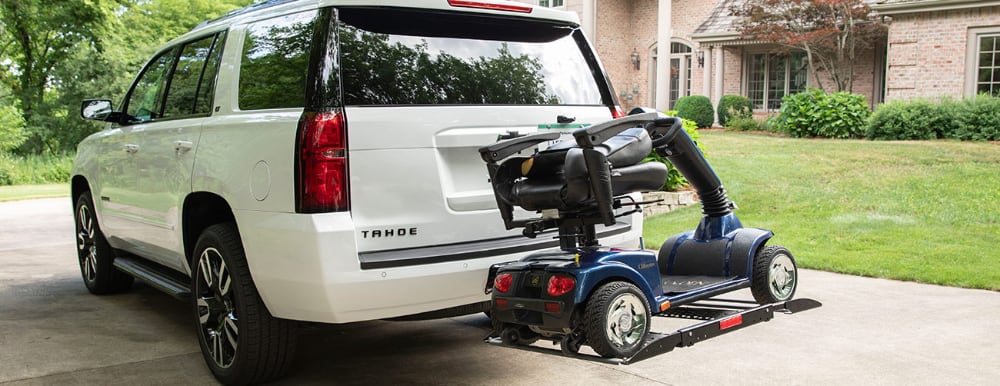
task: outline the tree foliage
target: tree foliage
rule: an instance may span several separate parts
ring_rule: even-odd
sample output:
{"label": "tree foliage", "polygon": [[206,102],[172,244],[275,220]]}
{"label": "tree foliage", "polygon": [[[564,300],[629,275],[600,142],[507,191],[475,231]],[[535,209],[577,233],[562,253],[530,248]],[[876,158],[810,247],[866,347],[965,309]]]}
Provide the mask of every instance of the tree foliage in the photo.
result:
{"label": "tree foliage", "polygon": [[27,140],[16,150],[21,153],[57,153],[72,150],[78,141],[99,128],[95,124],[79,120],[78,113],[83,98],[121,98],[135,75],[154,50],[170,39],[188,31],[202,21],[216,17],[229,10],[250,4],[254,0],[184,0],[162,1],[134,0],[3,0],[0,4],[0,105],[20,107],[26,127]]}
{"label": "tree foliage", "polygon": [[827,73],[836,91],[852,91],[855,77],[855,64],[860,55],[886,38],[887,28],[873,12],[865,0],[747,0],[738,3],[730,9],[731,14],[740,18],[737,25],[744,38],[776,43],[784,50],[801,50],[805,52],[817,87],[824,89],[824,83],[819,75],[820,70]]}

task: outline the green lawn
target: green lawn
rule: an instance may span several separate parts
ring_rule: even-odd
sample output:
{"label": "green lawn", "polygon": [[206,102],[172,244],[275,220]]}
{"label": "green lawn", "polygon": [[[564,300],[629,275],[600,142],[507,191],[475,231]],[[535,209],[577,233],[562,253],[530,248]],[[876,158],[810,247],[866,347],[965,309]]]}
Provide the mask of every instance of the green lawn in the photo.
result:
{"label": "green lawn", "polygon": [[68,197],[70,192],[69,184],[46,184],[44,185],[24,185],[0,186],[0,202],[9,201],[31,199],[57,197]]}
{"label": "green lawn", "polygon": [[[772,242],[789,247],[802,267],[860,275],[983,289],[1000,290],[1000,145],[989,143],[930,141],[883,142],[879,141],[797,139],[728,132],[702,132],[702,141],[708,146],[707,157],[740,209],[736,212],[745,226],[771,229],[776,235]],[[648,246],[657,248],[669,235],[694,228],[700,218],[700,208],[695,206],[648,219],[644,228]]]}

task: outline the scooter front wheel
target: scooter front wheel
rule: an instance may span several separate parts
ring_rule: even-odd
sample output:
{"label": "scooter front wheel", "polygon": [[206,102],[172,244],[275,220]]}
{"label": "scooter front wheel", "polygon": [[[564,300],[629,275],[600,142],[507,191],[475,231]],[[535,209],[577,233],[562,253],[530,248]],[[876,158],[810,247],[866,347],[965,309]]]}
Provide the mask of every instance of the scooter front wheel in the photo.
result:
{"label": "scooter front wheel", "polygon": [[798,283],[797,272],[797,267],[790,251],[782,246],[769,246],[760,250],[755,257],[751,288],[755,300],[761,304],[768,304],[790,300],[794,295]]}

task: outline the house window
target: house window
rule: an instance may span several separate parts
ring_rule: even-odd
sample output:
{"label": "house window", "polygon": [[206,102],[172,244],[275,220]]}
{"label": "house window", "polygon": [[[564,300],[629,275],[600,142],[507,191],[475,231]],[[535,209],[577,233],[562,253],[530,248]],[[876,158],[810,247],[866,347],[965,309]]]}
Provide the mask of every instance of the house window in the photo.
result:
{"label": "house window", "polygon": [[751,99],[755,110],[776,110],[781,107],[782,98],[786,95],[797,93],[805,90],[807,82],[807,60],[804,52],[794,52],[789,54],[760,53],[747,55],[746,82],[747,97]]}
{"label": "house window", "polygon": [[669,108],[673,109],[678,99],[691,94],[691,78],[692,56],[692,48],[684,43],[671,42],[670,72]]}
{"label": "house window", "polygon": [[1000,95],[1000,34],[984,34],[978,36],[977,43],[977,64],[975,73],[976,79],[975,89],[977,94],[989,94],[995,96]]}
{"label": "house window", "polygon": [[539,5],[543,7],[563,7],[564,5],[564,0],[539,0]]}

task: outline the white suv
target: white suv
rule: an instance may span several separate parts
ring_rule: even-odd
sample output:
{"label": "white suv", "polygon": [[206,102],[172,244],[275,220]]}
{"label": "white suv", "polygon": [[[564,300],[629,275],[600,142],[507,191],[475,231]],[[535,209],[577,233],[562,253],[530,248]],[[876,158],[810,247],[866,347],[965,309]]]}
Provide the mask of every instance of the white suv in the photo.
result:
{"label": "white suv", "polygon": [[[566,131],[622,115],[607,77],[573,14],[519,3],[458,0],[320,1],[276,1],[251,6],[202,25],[165,45],[142,69],[117,111],[107,99],[84,100],[82,117],[107,122],[106,128],[81,142],[72,177],[80,264],[85,283],[92,293],[115,293],[129,288],[134,276],[192,304],[203,354],[213,373],[225,383],[258,382],[282,374],[293,357],[297,321],[340,323],[405,316],[436,317],[488,310],[488,296],[483,292],[491,265],[516,259],[531,251],[559,246],[550,236],[527,240],[503,226],[478,148],[504,138],[549,130]],[[642,218],[637,213],[599,231],[605,245],[638,245]]]}

